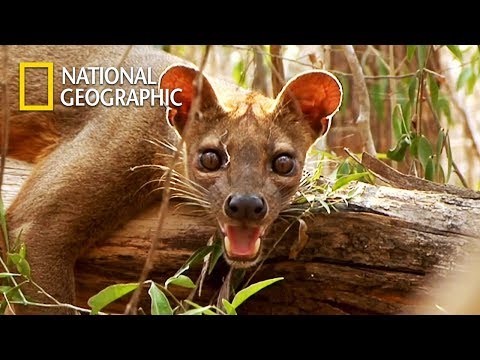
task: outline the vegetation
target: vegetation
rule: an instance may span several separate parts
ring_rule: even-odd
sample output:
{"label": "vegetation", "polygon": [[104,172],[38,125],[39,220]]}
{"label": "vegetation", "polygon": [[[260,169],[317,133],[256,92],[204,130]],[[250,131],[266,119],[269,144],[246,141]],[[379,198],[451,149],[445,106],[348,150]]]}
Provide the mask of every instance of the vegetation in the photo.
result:
{"label": "vegetation", "polygon": [[[470,110],[473,103],[478,107],[473,95],[479,92],[477,81],[480,76],[480,48],[476,46],[419,45],[415,46],[355,46],[359,69],[345,58],[346,46],[323,46],[309,47],[293,46],[283,47],[283,54],[272,56],[270,46],[214,46],[205,69],[207,73],[232,78],[240,87],[252,87],[271,97],[276,93],[271,81],[275,78],[285,81],[300,71],[315,68],[326,69],[337,75],[344,88],[344,100],[340,112],[335,116],[334,125],[328,136],[311,149],[309,166],[290,208],[281,214],[281,218],[290,224],[285,233],[293,224],[300,222],[299,238],[304,230],[304,218],[317,211],[333,212],[338,202],[346,202],[357,195],[356,181],[362,181],[374,184],[376,180],[370,172],[343,151],[344,146],[350,148],[357,154],[373,147],[376,156],[401,172],[439,183],[451,183],[476,190],[480,189],[479,166],[474,166],[480,159],[479,129]],[[197,291],[201,292],[203,279],[213,272],[222,252],[221,240],[214,233],[209,245],[197,250],[174,275],[163,281],[150,279],[140,283],[112,284],[88,300],[89,310],[66,304],[61,304],[43,291],[30,277],[30,268],[26,258],[27,248],[21,243],[21,235],[16,239],[14,249],[8,249],[8,259],[1,259],[0,285],[0,313],[4,313],[10,304],[68,307],[83,313],[105,314],[109,304],[136,290],[139,286],[147,287],[152,307],[141,311],[156,315],[166,314],[197,315],[235,315],[239,306],[251,296],[283,278],[279,277],[249,284],[262,263],[245,282],[243,272],[230,273],[224,291],[220,290],[215,304],[198,304],[192,300]],[[168,46],[165,50],[198,64],[201,60],[204,47]],[[24,296],[21,289],[28,282],[53,300],[51,304],[38,304]],[[367,114],[369,137],[359,129],[357,114],[363,112]],[[170,289],[175,286],[192,290],[187,299],[178,299]],[[0,205],[0,220],[3,236],[7,240],[7,227],[4,206]],[[194,282],[187,274],[190,267],[203,266],[200,276]],[[358,72],[367,86],[364,90],[358,87]],[[271,60],[281,57],[281,68]],[[8,272],[8,265],[17,268],[17,273]],[[221,297],[231,292],[235,295],[230,298]],[[274,246],[281,241],[279,236]]]}

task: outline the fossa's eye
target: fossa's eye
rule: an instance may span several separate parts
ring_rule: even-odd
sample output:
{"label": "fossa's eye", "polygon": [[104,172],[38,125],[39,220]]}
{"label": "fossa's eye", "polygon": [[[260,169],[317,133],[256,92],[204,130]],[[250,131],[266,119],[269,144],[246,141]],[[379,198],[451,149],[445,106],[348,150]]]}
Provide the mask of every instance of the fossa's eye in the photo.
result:
{"label": "fossa's eye", "polygon": [[280,155],[276,157],[273,161],[272,166],[273,171],[278,174],[283,176],[287,176],[292,174],[295,167],[295,161],[292,156],[291,156],[287,154],[280,154]]}
{"label": "fossa's eye", "polygon": [[209,149],[210,150],[205,150],[200,156],[200,164],[203,169],[209,171],[215,171],[219,170],[222,164],[222,160],[220,155],[219,155],[217,151]]}

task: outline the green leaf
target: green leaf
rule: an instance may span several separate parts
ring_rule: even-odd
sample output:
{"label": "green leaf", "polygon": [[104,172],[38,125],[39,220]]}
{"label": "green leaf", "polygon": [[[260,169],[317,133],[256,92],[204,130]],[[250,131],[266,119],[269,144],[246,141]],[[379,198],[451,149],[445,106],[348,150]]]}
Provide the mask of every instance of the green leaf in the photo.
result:
{"label": "green leaf", "polygon": [[236,309],[245,301],[250,297],[258,292],[264,288],[274,283],[284,279],[283,277],[279,277],[275,278],[266,280],[253,284],[242,290],[237,293],[232,302],[232,306]]}
{"label": "green leaf", "polygon": [[447,45],[447,47],[450,51],[458,60],[462,61],[463,59],[463,54],[459,47],[460,46],[454,45]]}
{"label": "green leaf", "polygon": [[150,296],[151,300],[151,315],[173,315],[173,311],[167,298],[164,293],[160,290],[154,282],[152,282],[148,292]]}
{"label": "green leaf", "polygon": [[210,256],[210,260],[208,272],[209,276],[211,274],[215,266],[219,259],[223,254],[223,252],[222,239],[216,239],[213,245],[213,250]]}
{"label": "green leaf", "polygon": [[448,124],[453,124],[453,121],[451,116],[450,107],[449,101],[445,98],[444,97],[440,97],[438,101],[438,105],[446,117],[447,119]]}
{"label": "green leaf", "polygon": [[351,173],[351,167],[348,161],[344,160],[338,168],[336,177],[337,179],[341,177],[345,176]]}
{"label": "green leaf", "polygon": [[358,180],[368,175],[368,172],[365,172],[361,173],[356,173],[344,176],[336,180],[336,181],[332,187],[332,191],[335,191],[353,181]]}
{"label": "green leaf", "polygon": [[387,157],[392,160],[399,162],[403,160],[407,149],[410,144],[410,140],[407,137],[407,135],[403,135],[399,141],[397,143],[395,148],[387,151]]}
{"label": "green leaf", "polygon": [[457,90],[459,90],[466,85],[469,80],[472,76],[475,76],[473,72],[472,67],[465,67],[460,73],[458,78],[457,81],[456,86]]}
{"label": "green leaf", "polygon": [[187,276],[180,274],[182,275],[180,275],[176,277],[170,277],[165,283],[165,287],[167,288],[169,284],[175,285],[186,288],[195,288],[196,286],[191,279]]}
{"label": "green leaf", "polygon": [[88,304],[92,310],[91,315],[99,314],[97,313],[106,306],[118,299],[131,292],[138,288],[139,284],[137,283],[129,283],[125,284],[117,284],[111,285],[101,291],[92,297],[88,300]]}
{"label": "green leaf", "polygon": [[210,309],[214,308],[210,305],[202,307],[201,307],[189,310],[185,312],[180,314],[181,315],[217,315]]}
{"label": "green leaf", "polygon": [[415,158],[418,158],[418,146],[419,138],[418,136],[414,136],[412,139],[411,143],[410,150],[411,155]]}
{"label": "green leaf", "polygon": [[237,62],[233,69],[233,78],[239,86],[244,87],[246,86],[246,78],[245,63],[243,60],[239,60],[241,61]]}
{"label": "green leaf", "polygon": [[227,315],[237,315],[237,313],[234,306],[227,300],[226,299],[222,299],[222,303],[227,313]]}
{"label": "green leaf", "polygon": [[25,243],[21,243],[19,253],[19,254],[24,260],[26,257],[26,247]]}
{"label": "green leaf", "polygon": [[434,180],[434,164],[432,159],[430,158],[427,163],[425,169],[425,179],[432,181]]}
{"label": "green leaf", "polygon": [[0,302],[0,315],[6,314],[5,313],[7,306],[7,302],[4,300]]}
{"label": "green leaf", "polygon": [[440,159],[441,153],[444,145],[445,139],[445,131],[441,128],[439,131],[436,145],[436,149],[437,161]]}
{"label": "green leaf", "polygon": [[415,77],[410,81],[408,89],[409,102],[412,104],[413,107],[416,102],[417,90],[417,85],[418,81],[417,77]]}
{"label": "green leaf", "polygon": [[417,54],[418,64],[420,68],[424,68],[426,65],[428,46],[424,45],[421,45],[417,47]]}
{"label": "green leaf", "polygon": [[206,307],[203,307],[189,300],[185,300],[186,303],[192,306],[196,309],[204,309],[203,312],[206,315],[219,315],[210,309],[217,309],[216,307],[209,305],[211,306],[207,306],[208,309],[205,309]]}
{"label": "green leaf", "polygon": [[409,133],[411,118],[412,108],[412,104],[410,101],[406,101],[404,105],[402,105],[402,110],[404,122],[404,133],[407,134]]}
{"label": "green leaf", "polygon": [[19,273],[27,278],[30,278],[31,271],[30,266],[26,259],[21,256],[20,254],[14,253],[8,253],[8,257],[13,264],[16,265],[17,270]]}
{"label": "green leaf", "polygon": [[322,199],[318,199],[318,201],[326,211],[328,215],[329,213],[330,215],[331,211],[329,205],[323,200]]}
{"label": "green leaf", "polygon": [[418,157],[424,169],[426,169],[427,164],[433,154],[432,147],[430,143],[427,138],[422,135],[419,139],[418,144]]}
{"label": "green leaf", "polygon": [[4,294],[10,291],[13,288],[10,286],[0,286],[0,293]]}
{"label": "green leaf", "polygon": [[3,278],[8,278],[14,276],[21,276],[21,274],[14,273],[2,272],[4,273],[0,273],[0,279]]}
{"label": "green leaf", "polygon": [[416,47],[415,45],[407,45],[407,60],[410,61],[411,61],[415,53]]}
{"label": "green leaf", "polygon": [[475,85],[477,81],[477,77],[472,71],[472,77],[471,75],[467,81],[466,87],[467,93],[469,95],[471,95],[473,93]]}
{"label": "green leaf", "polygon": [[374,110],[375,108],[376,118],[383,122],[384,117],[385,99],[385,95],[386,91],[381,83],[376,83],[371,86],[370,94],[371,94]]}
{"label": "green leaf", "polygon": [[438,85],[436,80],[432,74],[429,74],[428,81],[429,79],[429,85],[430,95],[432,103],[432,105],[434,109],[437,114],[439,113],[438,102],[438,96],[439,90]]}
{"label": "green leaf", "polygon": [[190,266],[203,262],[204,257],[212,252],[214,248],[213,246],[206,246],[201,248],[200,248],[192,254],[182,267],[181,267],[173,277],[177,277],[184,272],[190,268]]}
{"label": "green leaf", "polygon": [[394,135],[397,141],[399,140],[404,133],[404,121],[402,109],[400,104],[398,104],[394,107],[392,115],[392,123],[393,127]]}

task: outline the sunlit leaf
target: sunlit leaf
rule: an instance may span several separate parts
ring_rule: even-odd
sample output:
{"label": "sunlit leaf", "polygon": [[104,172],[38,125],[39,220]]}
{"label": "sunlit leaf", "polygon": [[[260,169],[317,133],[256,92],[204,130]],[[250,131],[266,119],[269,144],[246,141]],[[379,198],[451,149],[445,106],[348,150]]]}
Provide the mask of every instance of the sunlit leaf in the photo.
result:
{"label": "sunlit leaf", "polygon": [[90,298],[88,301],[88,304],[92,310],[91,315],[99,314],[97,313],[106,306],[118,299],[131,292],[135,290],[139,285],[138,283],[128,283],[126,284],[116,284],[109,286]]}
{"label": "sunlit leaf", "polygon": [[279,277],[275,278],[266,280],[253,284],[242,290],[237,293],[232,302],[233,309],[236,309],[245,301],[250,297],[266,287],[274,283],[284,279],[283,277]]}
{"label": "sunlit leaf", "polygon": [[20,254],[16,253],[8,253],[8,257],[13,264],[16,265],[17,271],[22,275],[28,278],[30,278],[31,271],[30,266],[26,259],[21,256]]}
{"label": "sunlit leaf", "polygon": [[226,299],[222,299],[222,303],[224,307],[227,314],[228,315],[237,315],[237,313],[234,306],[227,300]]}
{"label": "sunlit leaf", "polygon": [[425,169],[430,159],[433,154],[432,147],[430,143],[426,137],[423,136],[419,138],[418,145],[418,157],[421,163],[424,168]]}
{"label": "sunlit leaf", "polygon": [[447,47],[450,51],[457,59],[461,61],[463,60],[463,56],[462,52],[459,47],[460,46],[454,45],[447,45]]}
{"label": "sunlit leaf", "polygon": [[246,72],[245,63],[243,60],[239,60],[233,68],[233,78],[238,85],[242,87],[246,87]]}
{"label": "sunlit leaf", "polygon": [[329,215],[331,212],[329,205],[324,201],[325,200],[320,199],[318,199],[318,201],[326,211]]}
{"label": "sunlit leaf", "polygon": [[13,288],[10,286],[0,286],[0,293],[3,294],[4,294],[10,291]]}
{"label": "sunlit leaf", "polygon": [[364,172],[362,173],[356,173],[348,175],[346,175],[336,180],[336,181],[332,187],[332,191],[335,191],[353,181],[358,180],[363,178],[363,177],[368,175],[368,172]]}
{"label": "sunlit leaf", "polygon": [[195,288],[196,285],[193,282],[188,276],[181,274],[176,277],[171,277],[165,282],[165,286],[167,289],[168,285],[175,285],[186,288]]}
{"label": "sunlit leaf", "polygon": [[148,291],[151,299],[151,315],[173,315],[173,311],[168,300],[166,296],[158,287],[153,281]]}

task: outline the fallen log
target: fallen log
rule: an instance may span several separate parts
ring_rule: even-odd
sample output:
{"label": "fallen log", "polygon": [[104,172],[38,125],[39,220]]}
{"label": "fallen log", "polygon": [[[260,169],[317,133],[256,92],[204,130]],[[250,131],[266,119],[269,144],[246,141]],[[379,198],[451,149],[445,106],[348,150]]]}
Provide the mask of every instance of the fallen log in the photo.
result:
{"label": "fallen log", "polygon": [[[298,237],[298,225],[293,226],[287,233],[255,276],[253,282],[282,275],[284,280],[258,293],[238,309],[240,314],[366,314],[421,313],[422,309],[413,294],[428,298],[432,288],[428,280],[429,274],[445,274],[467,253],[477,250],[476,241],[480,233],[480,203],[477,193],[452,194],[448,192],[422,191],[359,184],[361,192],[346,205],[337,206],[338,211],[331,214],[319,212],[306,219],[308,242],[295,260],[289,258],[290,249]],[[155,230],[158,208],[158,203],[143,212],[119,229],[108,239],[97,244],[79,260],[76,269],[78,305],[85,306],[89,297],[111,284],[135,281],[138,277],[150,245],[150,235]],[[174,274],[194,251],[205,244],[215,230],[214,225],[184,211],[172,210],[171,215],[167,217],[150,278],[161,282]],[[30,170],[29,165],[8,160],[2,192],[3,199],[8,207]],[[227,271],[225,263],[220,265],[206,280],[201,298],[196,300],[200,304],[208,303],[219,288]],[[267,243],[271,245],[286,228],[286,224],[277,222],[270,233]],[[180,288],[175,294],[184,299],[189,292]],[[191,269],[189,274],[193,280],[199,275],[199,269]],[[145,296],[140,304],[145,309],[149,309],[148,300]],[[112,311],[123,311],[122,303],[112,307]]]}

